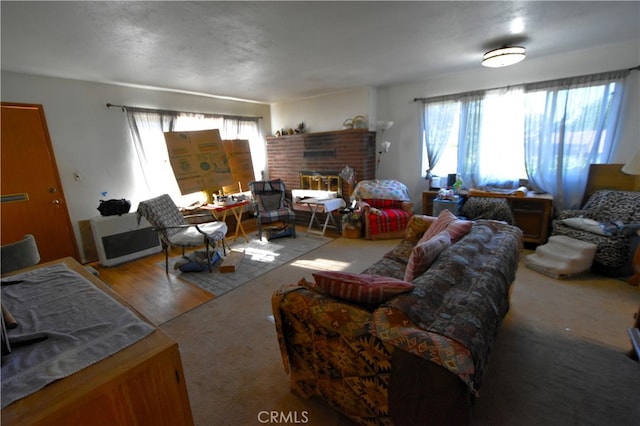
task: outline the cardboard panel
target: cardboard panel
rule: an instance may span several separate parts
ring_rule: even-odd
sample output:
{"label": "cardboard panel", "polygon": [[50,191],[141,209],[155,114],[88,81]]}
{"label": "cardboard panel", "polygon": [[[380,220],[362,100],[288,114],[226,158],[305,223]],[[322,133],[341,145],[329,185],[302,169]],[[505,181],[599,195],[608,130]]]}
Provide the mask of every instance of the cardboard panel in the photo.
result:
{"label": "cardboard panel", "polygon": [[235,193],[249,190],[248,184],[255,179],[250,149],[249,140],[224,140],[223,142],[228,162],[234,182],[233,186],[223,187],[224,193]]}
{"label": "cardboard panel", "polygon": [[234,181],[228,161],[224,146],[217,129],[212,130],[181,132],[164,132],[171,165],[182,194],[187,194],[203,190],[207,188],[221,188],[226,185],[233,185]]}

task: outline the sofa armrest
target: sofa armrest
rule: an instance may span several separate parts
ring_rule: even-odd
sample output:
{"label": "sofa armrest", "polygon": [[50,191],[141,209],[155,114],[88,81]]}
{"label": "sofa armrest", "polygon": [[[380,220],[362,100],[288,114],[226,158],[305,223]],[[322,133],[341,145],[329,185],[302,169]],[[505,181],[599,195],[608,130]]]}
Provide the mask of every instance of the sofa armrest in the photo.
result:
{"label": "sofa armrest", "polygon": [[[286,341],[293,333],[286,328],[292,325],[286,321],[295,321],[305,324],[304,329],[296,330],[296,333],[304,333],[311,330],[326,330],[349,339],[368,333],[368,326],[372,313],[365,309],[356,305],[343,302],[338,299],[313,291],[302,285],[288,285],[280,288],[272,294],[272,305],[278,340],[286,373],[291,373],[288,346],[294,343]],[[305,344],[304,342],[296,337],[296,344]],[[333,316],[333,312],[339,312],[338,316]],[[311,339],[307,343],[314,344]]]}
{"label": "sofa armrest", "polygon": [[364,213],[362,214],[367,213],[367,214],[370,212],[371,206],[369,203],[363,200],[359,200],[358,203],[358,208]]}
{"label": "sofa armrest", "polygon": [[409,201],[404,201],[402,202],[402,206],[401,208],[406,211],[411,213],[413,209],[413,203]]}
{"label": "sofa armrest", "polygon": [[587,218],[594,219],[594,212],[590,210],[578,209],[573,210],[566,210],[560,211],[556,219],[557,220],[561,220],[570,218],[583,217]]}

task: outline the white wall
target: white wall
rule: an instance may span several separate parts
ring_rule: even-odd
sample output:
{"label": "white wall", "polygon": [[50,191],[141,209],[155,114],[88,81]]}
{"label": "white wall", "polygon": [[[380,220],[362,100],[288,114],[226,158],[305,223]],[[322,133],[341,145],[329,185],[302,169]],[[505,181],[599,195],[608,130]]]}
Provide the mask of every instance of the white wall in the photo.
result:
{"label": "white wall", "polygon": [[[125,115],[119,108],[107,108],[106,103],[163,109],[264,117],[264,133],[270,132],[270,116],[269,105],[226,100],[216,98],[69,80],[2,72],[1,79],[1,96],[3,102],[33,103],[43,105],[54,152],[78,246],[82,252],[78,221],[99,215],[97,208],[103,192],[107,192],[107,198],[126,198],[132,201],[132,212],[136,209],[139,201],[148,198],[149,194],[136,165],[137,159],[130,138]],[[79,175],[79,180],[75,180],[74,173]]]}
{"label": "white wall", "polygon": [[275,103],[271,105],[271,126],[274,132],[280,129],[296,128],[299,122],[303,122],[307,132],[322,132],[342,129],[344,121],[357,115],[363,115],[368,120],[376,115],[370,101],[371,91],[375,92],[375,89],[365,87],[351,90],[287,102]]}

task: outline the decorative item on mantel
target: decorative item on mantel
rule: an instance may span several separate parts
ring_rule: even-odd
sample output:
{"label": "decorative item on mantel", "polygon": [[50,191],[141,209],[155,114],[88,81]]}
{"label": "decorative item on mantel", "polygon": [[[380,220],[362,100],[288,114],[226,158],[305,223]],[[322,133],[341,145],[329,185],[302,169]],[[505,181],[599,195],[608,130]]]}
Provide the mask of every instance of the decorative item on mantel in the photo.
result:
{"label": "decorative item on mantel", "polygon": [[355,117],[351,118],[347,118],[343,123],[343,129],[347,130],[354,129],[363,129],[367,127],[366,118],[362,115],[356,115]]}
{"label": "decorative item on mantel", "polygon": [[274,134],[275,137],[279,137],[288,135],[301,134],[305,132],[305,127],[303,122],[300,122],[295,129],[291,128],[288,129],[284,128],[275,131]]}

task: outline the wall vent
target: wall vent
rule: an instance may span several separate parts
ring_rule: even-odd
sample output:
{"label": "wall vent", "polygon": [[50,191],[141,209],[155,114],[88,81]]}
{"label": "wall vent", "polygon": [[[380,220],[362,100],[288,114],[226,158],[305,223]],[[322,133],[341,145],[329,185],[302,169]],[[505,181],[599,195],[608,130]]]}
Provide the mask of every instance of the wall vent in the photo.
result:
{"label": "wall vent", "polygon": [[104,266],[112,266],[160,252],[162,249],[158,234],[143,217],[139,226],[136,213],[128,213],[120,216],[100,216],[91,218],[90,221],[100,264]]}

